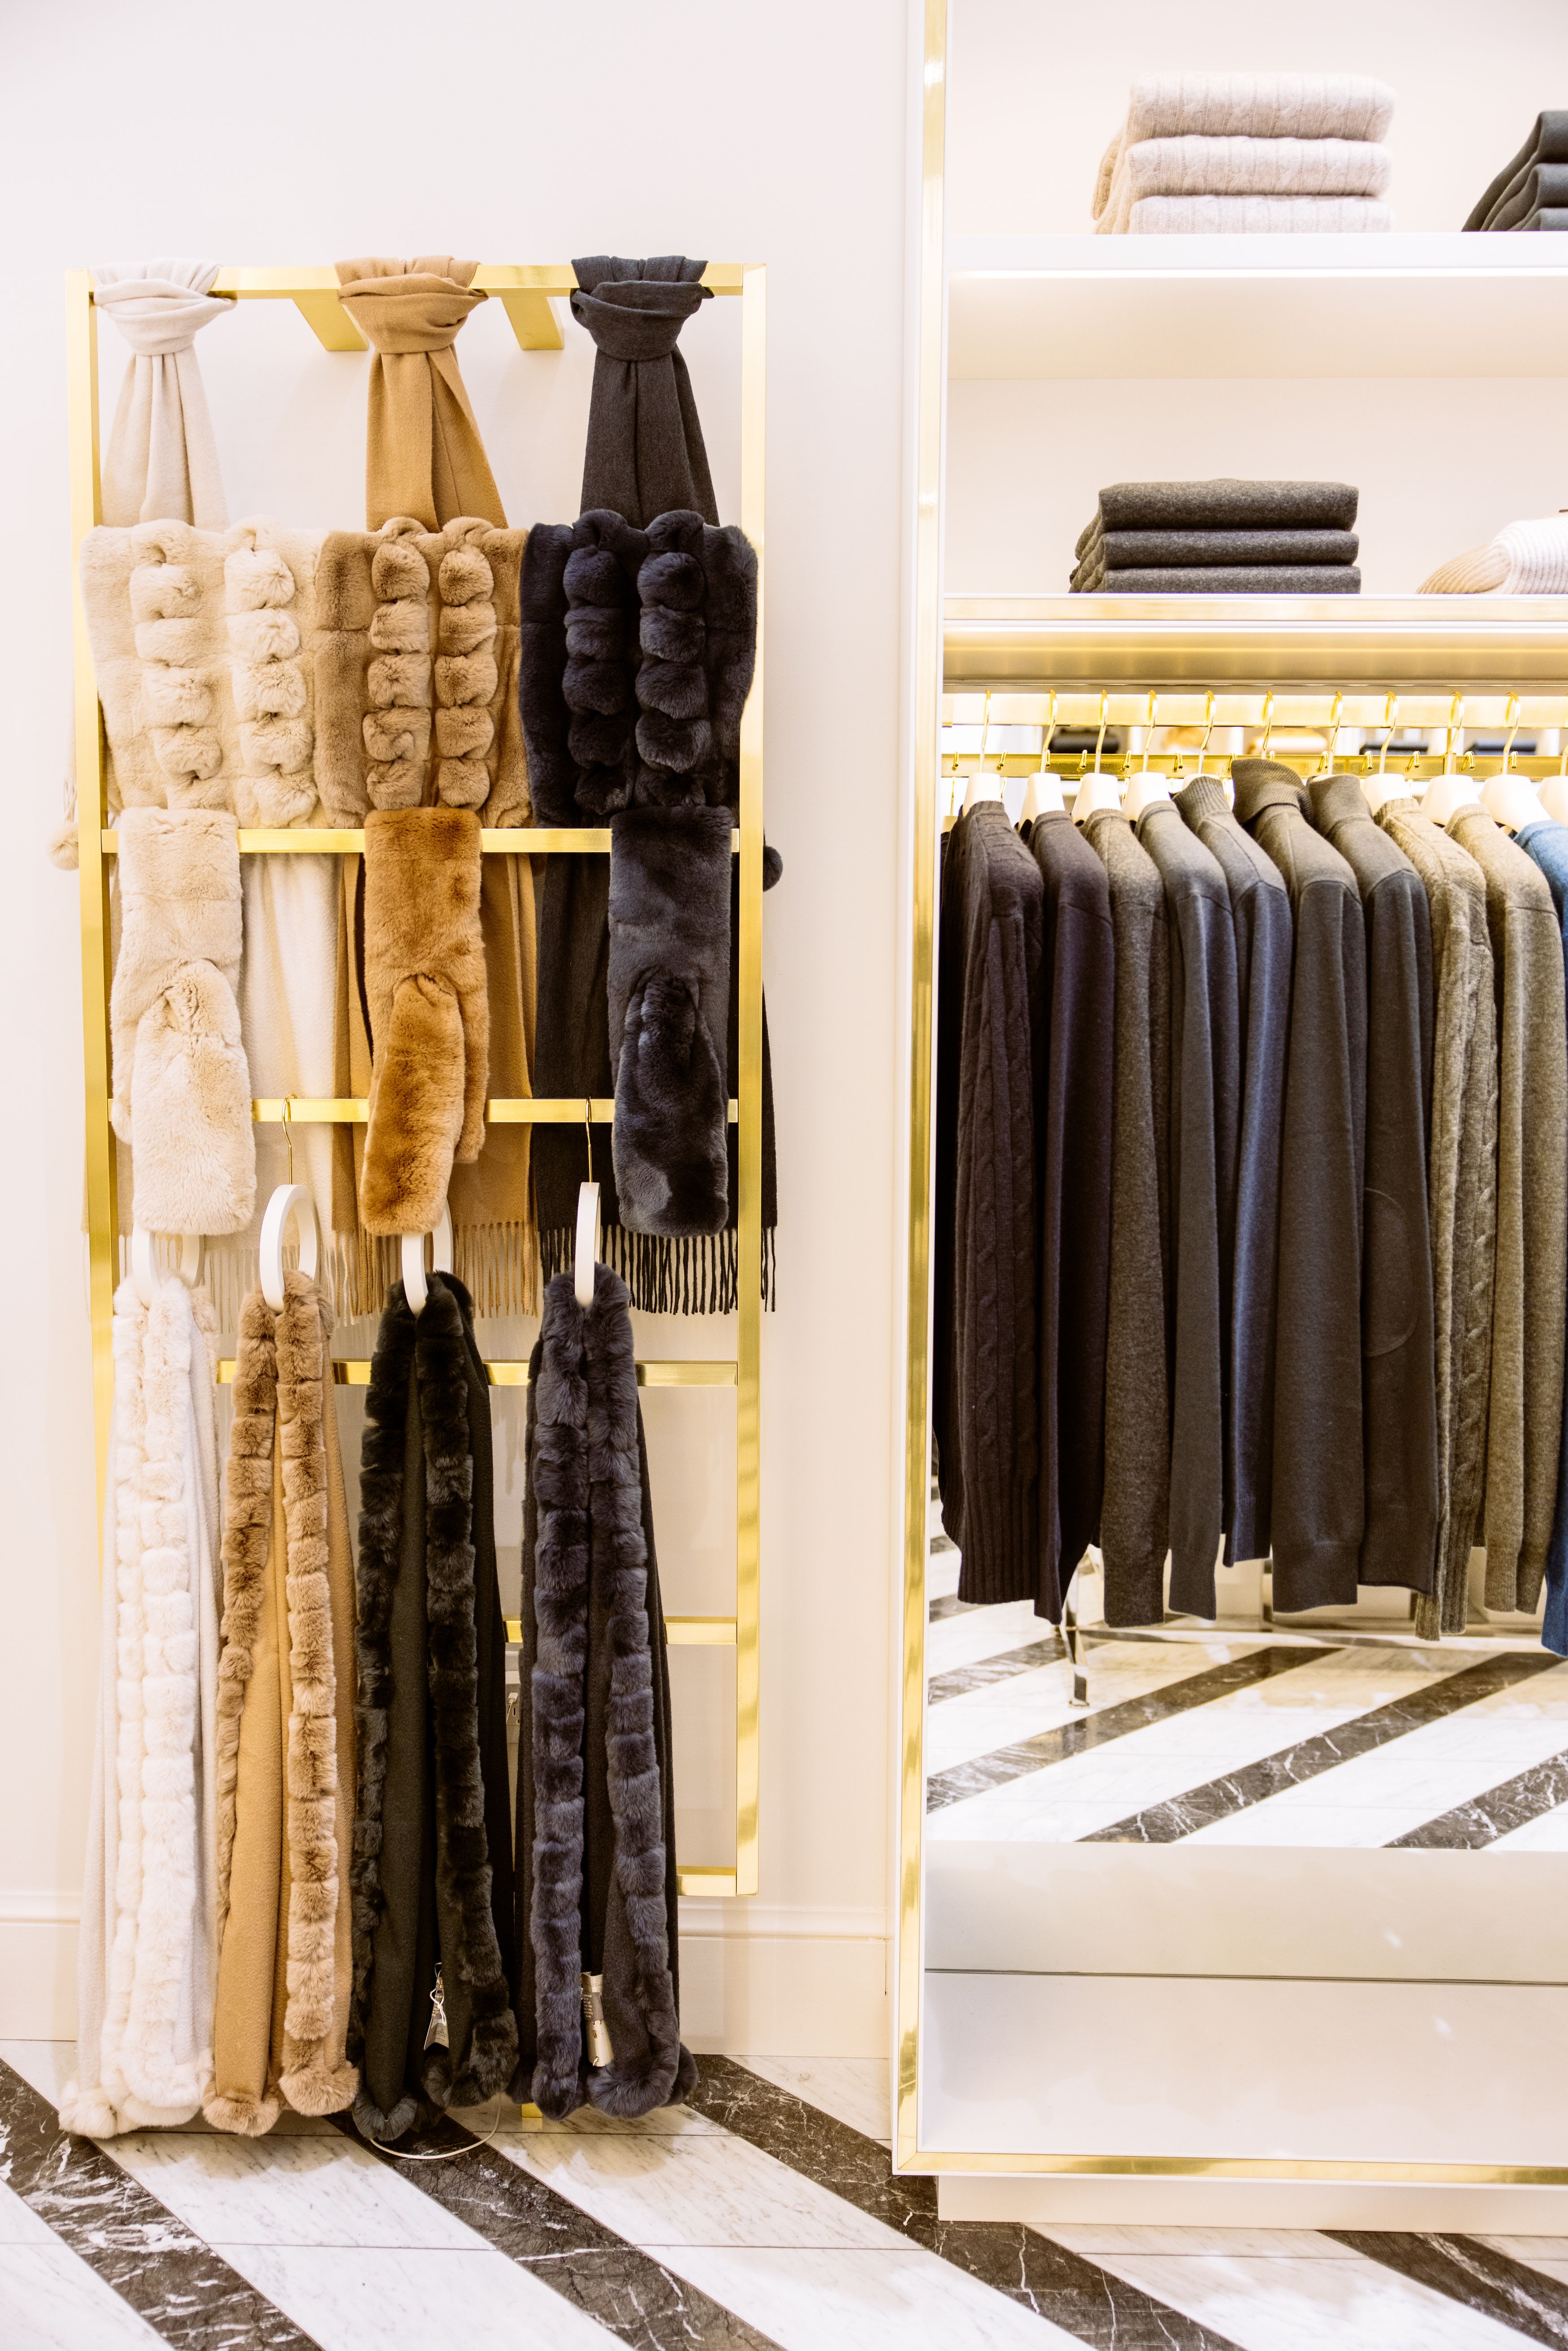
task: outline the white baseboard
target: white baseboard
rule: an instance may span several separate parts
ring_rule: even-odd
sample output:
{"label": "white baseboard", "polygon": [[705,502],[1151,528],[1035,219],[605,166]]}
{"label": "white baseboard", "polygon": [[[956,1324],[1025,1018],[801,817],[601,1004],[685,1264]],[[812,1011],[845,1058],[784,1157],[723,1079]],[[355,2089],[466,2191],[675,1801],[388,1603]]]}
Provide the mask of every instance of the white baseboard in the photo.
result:
{"label": "white baseboard", "polygon": [[1568,2233],[1568,2189],[1484,2184],[1417,2184],[1027,2175],[943,2174],[938,2176],[938,2209],[941,2219],[1053,2224],[1385,2231],[1560,2235]]}

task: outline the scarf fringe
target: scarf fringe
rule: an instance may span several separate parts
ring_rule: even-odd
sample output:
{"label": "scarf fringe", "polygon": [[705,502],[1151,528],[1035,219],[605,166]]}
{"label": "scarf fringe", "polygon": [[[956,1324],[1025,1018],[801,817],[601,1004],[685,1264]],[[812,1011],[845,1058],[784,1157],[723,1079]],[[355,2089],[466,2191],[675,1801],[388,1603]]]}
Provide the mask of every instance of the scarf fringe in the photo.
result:
{"label": "scarf fringe", "polygon": [[[738,1301],[737,1237],[734,1228],[717,1234],[673,1238],[634,1232],[619,1226],[605,1226],[601,1236],[601,1261],[612,1268],[626,1284],[632,1307],[644,1312],[685,1315],[727,1314],[736,1311]],[[543,1282],[573,1269],[576,1232],[570,1226],[541,1230],[538,1235],[538,1264]],[[768,1228],[763,1234],[761,1301],[768,1311],[777,1306],[776,1230]]]}
{"label": "scarf fringe", "polygon": [[[473,1296],[476,1315],[538,1315],[541,1309],[542,1290],[538,1237],[533,1225],[516,1221],[481,1226],[457,1226],[454,1233],[454,1272]],[[329,1302],[336,1321],[353,1321],[384,1312],[392,1284],[402,1278],[398,1240],[362,1233],[324,1233],[318,1285]],[[228,1236],[207,1240],[204,1246],[202,1279],[211,1295],[219,1332],[237,1332],[245,1298],[259,1286],[257,1246],[248,1236]],[[120,1281],[130,1279],[130,1235],[120,1237]],[[178,1254],[162,1243],[157,1255],[165,1270],[174,1270]],[[292,1270],[292,1249],[285,1256],[286,1270]]]}

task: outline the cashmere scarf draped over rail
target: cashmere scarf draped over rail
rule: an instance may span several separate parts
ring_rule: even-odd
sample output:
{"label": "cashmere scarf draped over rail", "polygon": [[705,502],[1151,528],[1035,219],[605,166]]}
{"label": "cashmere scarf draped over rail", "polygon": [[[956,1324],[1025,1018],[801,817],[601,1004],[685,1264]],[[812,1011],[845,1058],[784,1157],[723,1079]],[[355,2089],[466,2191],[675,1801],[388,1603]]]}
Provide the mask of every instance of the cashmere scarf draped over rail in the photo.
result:
{"label": "cashmere scarf draped over rail", "polygon": [[119,889],[120,933],[110,1001],[114,1131],[131,1154],[135,1218],[151,1231],[227,1235],[247,1224],[255,1203],[255,1158],[250,1086],[235,998],[241,955],[241,896],[237,837],[233,817],[217,810],[140,808],[124,811],[120,827]]}
{"label": "cashmere scarf draped over rail", "polygon": [[200,329],[235,308],[235,298],[211,296],[218,264],[170,257],[131,267],[97,267],[93,271],[95,306],[111,319],[131,348],[132,359],[123,378],[102,465],[103,520],[118,526],[171,518],[220,530],[227,522],[221,472],[194,343]]}
{"label": "cashmere scarf draped over rail", "polygon": [[604,256],[575,260],[578,288],[570,297],[571,314],[593,338],[596,352],[580,505],[582,512],[609,508],[634,526],[645,526],[670,510],[694,509],[714,527],[719,520],[701,426],[685,359],[675,346],[683,326],[712,292],[701,283],[706,263],[674,256],[639,261]]}
{"label": "cashmere scarf draped over rail", "polygon": [[[353,1876],[353,2001],[350,2049],[362,2072],[354,2120],[378,2140],[398,2139],[423,2109],[477,2104],[507,2086],[517,2055],[505,1668],[506,1635],[497,1582],[488,1380],[474,1338],[471,1300],[459,1281],[434,1274],[418,1319],[396,1283],[378,1335],[370,1385],[361,1479],[357,1708],[359,1777]],[[437,2018],[437,1983],[444,2007],[444,2038]]]}
{"label": "cashmere scarf draped over rail", "polygon": [[[676,1870],[667,1662],[627,1287],[601,1264],[590,1309],[578,1306],[570,1273],[549,1282],[528,1386],[517,1832],[519,2063],[511,2091],[557,2119],[587,2101],[609,2115],[634,2117],[690,2095],[697,2067],[680,2042]],[[591,2065],[583,2031],[583,1975],[601,1977],[611,2062]]]}
{"label": "cashmere scarf draped over rail", "polygon": [[[668,813],[672,838],[698,830],[707,874],[714,848],[697,820],[704,809],[735,810],[738,802],[739,726],[756,658],[756,559],[741,532],[706,527],[695,513],[666,513],[646,532],[602,511],[570,526],[537,526],[525,553],[521,598],[521,702],[535,810],[546,824],[615,823],[618,904],[648,909],[663,896],[654,865],[658,812]],[[645,1063],[610,1034],[610,881],[595,859],[553,860],[541,892],[538,1091],[576,1099],[617,1091],[616,1161],[630,1152],[635,1190],[657,1202],[699,1167],[716,1167],[720,1139],[729,1167],[724,1218],[698,1184],[701,1210],[682,1233],[645,1228],[643,1208],[624,1204],[601,1149],[592,1169],[601,1185],[606,1253],[628,1279],[636,1305],[653,1311],[727,1311],[735,1298],[736,1135],[695,1081],[708,1066],[674,1034],[690,1081],[669,1092],[662,1134],[650,1138],[623,1087]],[[577,1187],[588,1172],[587,1141],[571,1127],[549,1128],[534,1139],[541,1260],[546,1276],[570,1263]],[[689,939],[662,923],[639,941],[641,972],[688,970],[685,998],[695,1040]],[[765,1027],[763,1216],[769,1237],[777,1222],[770,1077]],[[717,901],[707,889],[703,962],[710,982],[722,968]],[[727,1091],[737,1086],[737,1003],[731,952]],[[771,1245],[765,1250],[765,1295],[771,1290]],[[768,852],[764,885],[780,870]],[[627,810],[648,820],[622,829]],[[738,899],[731,880],[731,930]],[[655,1042],[644,1022],[639,1042]]]}
{"label": "cashmere scarf draped over rail", "polygon": [[146,1309],[129,1282],[116,1294],[112,1334],[115,1387],[106,1507],[98,1718],[78,1959],[77,2074],[60,2098],[61,2128],[103,2138],[142,2126],[179,2126],[195,2115],[211,2070],[216,1938],[214,1721],[219,1671],[216,1593],[217,1475],[213,1403],[217,1334],[209,1297],[172,1277],[159,1280]]}
{"label": "cashmere scarf draped over rail", "polygon": [[224,1541],[225,1596],[217,1719],[218,1974],[212,2081],[203,2108],[213,2126],[253,2137],[268,2130],[285,2103],[302,2114],[334,2114],[351,2103],[359,2077],[346,2053],[351,1969],[350,1860],[355,1771],[351,1669],[355,1613],[351,1552],[329,1364],[330,1309],[311,1279],[287,1272],[282,1310],[275,1313],[258,1290],[246,1299],[241,1314],[226,1482]]}
{"label": "cashmere scarf draped over rail", "polygon": [[287,827],[329,820],[318,802],[312,700],[317,561],[322,537],[256,518],[220,531],[170,519],[91,530],[83,540],[79,565],[83,602],[107,738],[109,809],[140,806],[225,810],[246,827]]}
{"label": "cashmere scarf draped over rail", "polygon": [[392,517],[413,517],[432,531],[456,517],[481,517],[504,528],[506,517],[454,350],[457,334],[474,308],[488,298],[471,289],[478,264],[438,255],[408,262],[371,257],[336,264],[343,307],[374,349],[368,393],[366,481],[367,523],[374,530]]}

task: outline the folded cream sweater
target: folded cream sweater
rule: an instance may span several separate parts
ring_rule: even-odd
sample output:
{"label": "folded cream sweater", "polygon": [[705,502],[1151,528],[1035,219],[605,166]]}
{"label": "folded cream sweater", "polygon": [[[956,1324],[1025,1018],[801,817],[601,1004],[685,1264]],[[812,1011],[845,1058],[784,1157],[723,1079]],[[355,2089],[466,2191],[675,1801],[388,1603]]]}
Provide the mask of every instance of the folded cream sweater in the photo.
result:
{"label": "folded cream sweater", "polygon": [[1468,594],[1490,592],[1521,594],[1568,594],[1568,515],[1518,521],[1504,527],[1490,542],[1444,563],[1421,584],[1422,594]]}
{"label": "folded cream sweater", "polygon": [[1126,231],[1133,204],[1151,197],[1194,195],[1340,196],[1377,197],[1387,189],[1393,159],[1388,149],[1373,143],[1335,139],[1312,140],[1186,136],[1146,140],[1126,146],[1119,133],[1101,170],[1100,189],[1105,198],[1096,224],[1102,234]]}
{"label": "folded cream sweater", "polygon": [[1390,208],[1381,202],[1354,196],[1287,196],[1197,194],[1145,197],[1132,204],[1126,224],[1127,234],[1313,234],[1389,233],[1394,221]]}
{"label": "folded cream sweater", "polygon": [[1191,73],[1145,74],[1132,85],[1126,124],[1126,143],[1191,133],[1218,138],[1239,134],[1259,138],[1308,140],[1329,138],[1377,142],[1385,138],[1392,120],[1394,91],[1371,77],[1345,74]]}
{"label": "folded cream sweater", "polygon": [[[1380,145],[1391,123],[1394,96],[1385,84],[1356,75],[1193,74],[1145,75],[1133,83],[1125,121],[1102,160],[1092,208],[1098,226],[1112,234],[1131,229],[1130,208],[1143,198],[1176,196],[1373,197],[1385,192],[1390,160]],[[1388,221],[1318,219],[1254,221],[1247,225],[1260,229],[1386,227]],[[1161,221],[1166,228],[1218,226],[1218,222]],[[1149,150],[1134,167],[1131,158],[1140,149]],[[1200,141],[1207,152],[1189,152]]]}

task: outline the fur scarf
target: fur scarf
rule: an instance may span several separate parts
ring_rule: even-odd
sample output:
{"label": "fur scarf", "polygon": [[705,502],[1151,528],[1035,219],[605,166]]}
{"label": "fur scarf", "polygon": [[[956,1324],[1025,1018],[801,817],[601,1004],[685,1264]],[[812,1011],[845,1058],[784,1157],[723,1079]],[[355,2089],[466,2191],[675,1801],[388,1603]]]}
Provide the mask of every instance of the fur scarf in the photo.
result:
{"label": "fur scarf", "polygon": [[[579,1308],[570,1274],[550,1281],[530,1382],[524,1581],[527,1744],[519,1758],[518,1865],[533,1991],[524,2060],[513,2090],[559,2119],[588,2099],[605,2114],[633,2117],[685,2096],[696,2082],[695,2064],[680,2042],[674,1933],[675,1901],[666,1670],[627,1290],[612,1270],[598,1267],[592,1307]],[[583,1975],[601,1976],[610,2063],[591,2068],[584,2051]]]}
{"label": "fur scarf", "polygon": [[182,1234],[229,1235],[247,1224],[255,1203],[255,1154],[250,1085],[235,997],[241,953],[241,891],[235,820],[222,811],[189,808],[127,810],[121,820],[119,872],[120,933],[110,999],[114,1130],[131,1150],[136,1217],[150,1230]]}
{"label": "fur scarf", "polygon": [[213,1406],[217,1331],[207,1293],[164,1276],[145,1310],[130,1282],[116,1294],[112,1333],[116,1384],[106,1514],[98,1729],[79,1940],[77,2074],[60,2099],[61,2127],[102,2138],[144,2126],[180,2126],[196,2113],[211,2065],[215,1965],[212,1753],[218,1652],[215,1583],[217,1475]]}
{"label": "fur scarf", "polygon": [[701,282],[706,264],[677,256],[638,261],[601,256],[574,261],[578,289],[570,296],[571,315],[593,338],[596,352],[580,505],[583,510],[611,509],[638,526],[674,509],[695,509],[716,526],[717,511],[702,432],[686,364],[676,346],[684,324],[712,294]]}
{"label": "fur scarf", "polygon": [[319,788],[333,823],[361,827],[368,809],[413,808],[431,802],[477,810],[489,829],[529,824],[531,814],[517,690],[519,576],[527,534],[470,517],[452,521],[439,532],[401,514],[373,534],[332,532],[322,547],[316,582],[320,628],[314,658]]}
{"label": "fur scarf", "polygon": [[611,1050],[615,1074],[612,1143],[615,1179],[622,1222],[634,1231],[676,1237],[723,1231],[729,1206],[725,1031],[729,991],[731,828],[728,810],[693,806],[674,809],[633,808],[614,816],[610,874],[608,985]]}
{"label": "fur scarf", "polygon": [[485,954],[479,921],[482,854],[479,820],[470,809],[417,809],[372,810],[365,824],[365,991],[373,1059],[359,1199],[363,1224],[371,1234],[423,1233],[434,1229],[447,1191],[453,1162],[476,1160],[483,1144],[488,1069],[488,1008]]}
{"label": "fur scarf", "polygon": [[[226,1483],[224,1535],[225,1596],[216,1731],[218,1993],[213,2080],[203,2111],[214,2127],[258,2137],[277,2120],[280,2096],[299,2112],[326,2115],[349,2105],[358,2081],[343,2054],[348,2013],[338,1995],[337,1946],[342,1865],[338,1834],[340,1777],[352,1772],[351,1752],[342,1752],[337,1677],[349,1663],[336,1656],[329,1522],[330,1308],[310,1278],[287,1273],[283,1311],[276,1315],[258,1290],[246,1299],[241,1312]],[[277,1707],[279,1689],[287,1694],[283,1749],[257,1771],[245,1739],[246,1708]],[[286,1578],[287,1673],[259,1674],[266,1615],[278,1622],[278,1572]],[[271,2047],[275,1997],[270,1966],[257,1979],[248,1964],[256,1949],[281,1953],[286,1975],[281,2050]],[[265,1865],[282,1814],[287,1915],[278,1921],[279,1881]],[[251,1988],[265,1988],[265,2001],[246,2000]]]}
{"label": "fur scarf", "polygon": [[83,603],[108,743],[109,809],[152,807],[226,810],[246,827],[282,827],[329,821],[319,805],[314,763],[311,648],[316,629],[316,569],[322,537],[257,519],[217,531],[171,520],[92,529],[83,540],[80,568]]}
{"label": "fur scarf", "polygon": [[[397,1283],[381,1326],[371,1369],[361,1479],[357,1704],[359,1771],[353,1877],[353,1997],[350,2048],[364,2068],[354,2119],[369,2137],[396,2140],[411,2126],[421,2105],[476,2105],[505,2087],[517,2062],[517,2029],[496,1917],[497,1893],[510,1905],[510,1857],[505,1836],[505,1657],[491,1530],[476,1520],[476,1504],[490,1510],[487,1395],[473,1409],[478,1364],[468,1295],[451,1276],[435,1276],[417,1320]],[[405,2067],[413,2017],[431,1987],[405,1964],[413,1948],[428,1949],[445,1983],[448,2041],[426,2041],[412,2086]],[[413,1646],[399,1646],[401,1585],[423,1567],[425,1602]],[[434,1822],[388,1811],[401,1783],[423,1810],[426,1742],[434,1759]],[[399,1722],[413,1732],[417,1754],[394,1753]],[[424,1875],[420,1855],[434,1851],[434,1880]],[[384,2072],[373,2062],[376,2048],[391,2053]],[[412,1853],[413,1883],[398,1866]]]}

